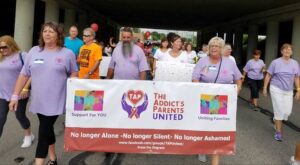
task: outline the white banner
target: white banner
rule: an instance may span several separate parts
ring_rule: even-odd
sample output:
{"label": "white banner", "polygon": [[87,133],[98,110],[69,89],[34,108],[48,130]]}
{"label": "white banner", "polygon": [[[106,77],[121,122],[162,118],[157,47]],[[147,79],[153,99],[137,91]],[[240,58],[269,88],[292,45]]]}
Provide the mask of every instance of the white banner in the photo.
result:
{"label": "white banner", "polygon": [[[66,114],[65,151],[78,150],[84,150],[120,152],[174,153],[181,154],[211,153],[228,154],[234,153],[235,149],[236,113],[237,98],[236,85],[213,84],[176,82],[165,82],[113,80],[96,80],[68,79]],[[164,149],[156,150],[151,150],[151,144],[164,141]],[[144,144],[145,137],[148,141],[150,146],[140,145],[129,146],[124,144],[138,143],[142,139]],[[180,143],[175,148],[166,144]]]}
{"label": "white banner", "polygon": [[111,57],[109,57],[103,56],[99,67],[99,73],[100,71],[99,75],[102,77],[106,77],[107,75],[108,70],[110,61],[111,59]]}
{"label": "white banner", "polygon": [[161,61],[157,61],[156,64],[155,78],[153,79],[156,81],[168,81],[187,82],[191,82],[192,78],[192,73],[195,66],[195,64],[184,63],[172,62]]}

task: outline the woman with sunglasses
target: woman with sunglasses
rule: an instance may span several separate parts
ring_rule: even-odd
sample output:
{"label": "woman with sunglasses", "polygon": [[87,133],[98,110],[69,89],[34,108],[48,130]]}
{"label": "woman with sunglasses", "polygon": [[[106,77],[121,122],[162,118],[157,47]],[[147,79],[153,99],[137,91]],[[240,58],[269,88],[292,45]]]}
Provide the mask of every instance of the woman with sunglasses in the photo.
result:
{"label": "woman with sunglasses", "polygon": [[[9,102],[13,92],[16,81],[21,70],[22,69],[26,54],[24,52],[20,53],[20,49],[14,40],[11,36],[5,35],[0,38],[0,70],[1,74],[0,85],[0,137],[1,137],[3,130],[5,122],[6,122],[9,109]],[[23,148],[30,147],[34,139],[34,136],[31,131],[30,126],[30,122],[26,115],[26,107],[28,100],[29,94],[28,96],[29,89],[27,88],[31,85],[29,80],[18,97],[20,97],[20,102],[16,112],[16,117],[24,131],[25,136],[23,140],[23,144],[20,146]]]}

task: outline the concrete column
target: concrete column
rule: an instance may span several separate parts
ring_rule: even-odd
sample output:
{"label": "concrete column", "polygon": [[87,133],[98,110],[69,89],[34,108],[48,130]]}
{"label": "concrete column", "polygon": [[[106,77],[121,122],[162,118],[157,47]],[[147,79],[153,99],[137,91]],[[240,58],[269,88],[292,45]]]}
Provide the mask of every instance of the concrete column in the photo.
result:
{"label": "concrete column", "polygon": [[59,6],[56,0],[45,0],[46,5],[45,14],[45,22],[52,21],[57,22],[55,23],[59,23]]}
{"label": "concrete column", "polygon": [[79,28],[78,26],[79,35],[83,35],[82,34],[83,29],[88,27],[90,25],[87,25],[87,22],[88,18],[86,13],[80,13],[79,15],[79,19],[78,22],[79,20],[78,24]]}
{"label": "concrete column", "polygon": [[224,42],[229,43],[233,46],[233,35],[232,31],[228,31],[227,33],[226,31],[226,41]]}
{"label": "concrete column", "polygon": [[292,36],[293,52],[293,58],[299,62],[300,62],[300,36],[299,38],[300,34],[300,16],[296,16],[295,18],[294,16],[293,23],[293,31]]}
{"label": "concrete column", "polygon": [[247,61],[252,58],[253,50],[257,48],[257,44],[258,32],[258,26],[256,25],[249,25],[248,30],[248,39],[247,54]]}
{"label": "concrete column", "polygon": [[236,61],[236,62],[238,66],[242,64],[242,54],[243,38],[243,27],[241,26],[237,26],[235,29],[234,41],[233,50],[233,56],[235,57]]}
{"label": "concrete column", "polygon": [[17,0],[16,3],[15,23],[14,32],[14,38],[21,49],[21,50],[28,51],[32,46],[33,31],[34,15],[35,0]]}
{"label": "concrete column", "polygon": [[265,63],[268,67],[272,60],[274,60],[277,56],[278,48],[278,44],[279,26],[279,22],[271,21],[267,23],[267,30],[266,34],[267,36],[266,41],[265,58]]}
{"label": "concrete column", "polygon": [[74,9],[65,9],[64,18],[64,26],[66,34],[68,34],[68,31],[71,26],[75,24],[75,14],[76,14]]}
{"label": "concrete column", "polygon": [[203,45],[203,40],[202,42],[203,38],[202,31],[200,30],[198,31],[197,32],[197,48],[201,47],[199,48],[201,48],[202,43]]}

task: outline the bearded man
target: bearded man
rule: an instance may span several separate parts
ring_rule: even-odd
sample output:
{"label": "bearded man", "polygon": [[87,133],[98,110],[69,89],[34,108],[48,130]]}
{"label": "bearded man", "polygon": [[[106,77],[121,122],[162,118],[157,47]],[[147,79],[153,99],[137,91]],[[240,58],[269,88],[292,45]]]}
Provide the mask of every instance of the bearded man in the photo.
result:
{"label": "bearded man", "polygon": [[117,45],[113,52],[111,60],[109,66],[107,77],[108,79],[139,80],[145,80],[146,78],[146,71],[149,70],[146,57],[143,50],[133,42],[133,33],[131,29],[131,28],[126,27],[122,29],[121,33],[122,41],[118,44]]}

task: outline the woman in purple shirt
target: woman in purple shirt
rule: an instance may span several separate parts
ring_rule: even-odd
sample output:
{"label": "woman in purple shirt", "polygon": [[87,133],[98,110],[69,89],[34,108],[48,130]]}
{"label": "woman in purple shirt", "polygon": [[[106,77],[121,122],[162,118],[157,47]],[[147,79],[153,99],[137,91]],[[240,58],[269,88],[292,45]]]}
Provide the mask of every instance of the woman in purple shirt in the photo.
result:
{"label": "woman in purple shirt", "polygon": [[253,53],[253,59],[249,60],[246,64],[246,65],[243,69],[242,83],[244,80],[247,73],[247,83],[250,89],[251,93],[249,102],[253,110],[256,111],[258,110],[258,106],[259,90],[261,89],[263,82],[263,73],[265,70],[265,66],[264,62],[260,59],[261,53],[261,51],[259,50],[255,50]]}
{"label": "woman in purple shirt", "polygon": [[299,65],[297,61],[291,58],[292,53],[293,53],[291,44],[283,44],[280,50],[281,50],[282,57],[276,59],[272,61],[268,69],[264,82],[263,92],[264,96],[267,96],[267,88],[270,81],[270,92],[273,106],[275,127],[276,129],[274,137],[276,141],[282,141],[282,120],[288,120],[288,116],[292,113],[293,97],[293,93],[294,85],[296,86],[297,92],[295,97],[298,99],[300,98],[299,74],[298,76],[299,70]]}
{"label": "woman in purple shirt", "polygon": [[[3,131],[4,125],[6,121],[9,109],[9,102],[14,90],[15,83],[19,75],[24,63],[25,57],[25,53],[21,53],[19,48],[15,41],[11,36],[5,35],[0,38],[0,71],[1,75],[0,84],[0,138]],[[33,139],[34,141],[34,137],[31,131],[30,126],[30,122],[26,115],[26,108],[28,100],[28,94],[29,90],[28,88],[30,85],[30,81],[28,81],[25,86],[22,90],[21,94],[19,95],[20,99],[18,108],[16,112],[16,117],[21,125],[25,132],[25,136],[23,140],[22,148],[25,148],[31,146]]]}
{"label": "woman in purple shirt", "polygon": [[[201,58],[196,65],[193,72],[192,77],[192,81],[195,82],[207,83],[230,84],[237,84],[237,90],[238,94],[241,89],[241,78],[242,76],[236,65],[233,61],[228,58],[224,57],[222,57],[222,52],[224,48],[225,43],[223,39],[219,37],[214,37],[209,41],[208,45],[209,49],[209,55],[206,57]],[[212,156],[212,164],[215,165],[219,164],[219,155],[215,154],[213,155]],[[199,155],[199,160],[201,160],[201,155]]]}
{"label": "woman in purple shirt", "polygon": [[32,89],[31,98],[32,96],[30,111],[37,114],[39,121],[39,132],[38,143],[36,151],[35,165],[43,165],[49,150],[49,155],[50,161],[46,164],[57,165],[57,158],[55,152],[55,143],[54,124],[59,115],[63,114],[65,110],[67,77],[76,77],[78,73],[75,56],[71,50],[63,47],[63,28],[53,22],[47,22],[42,27],[39,39],[39,45],[32,48],[27,55],[26,61],[17,81],[14,93],[11,98],[10,107],[11,110],[17,110],[19,95],[26,81],[31,77],[32,81]]}

